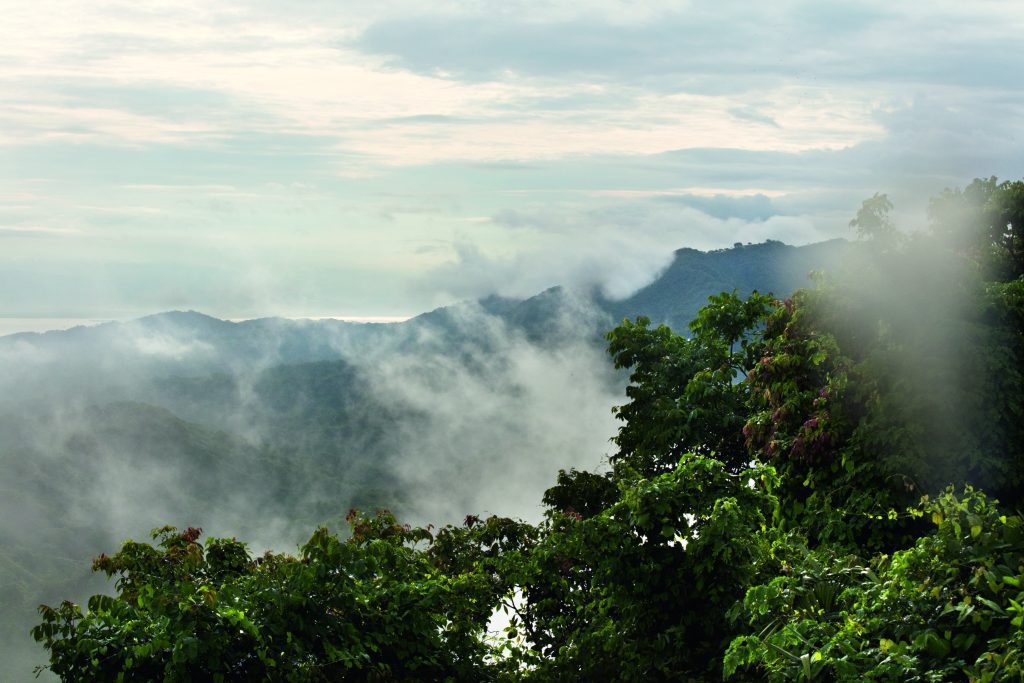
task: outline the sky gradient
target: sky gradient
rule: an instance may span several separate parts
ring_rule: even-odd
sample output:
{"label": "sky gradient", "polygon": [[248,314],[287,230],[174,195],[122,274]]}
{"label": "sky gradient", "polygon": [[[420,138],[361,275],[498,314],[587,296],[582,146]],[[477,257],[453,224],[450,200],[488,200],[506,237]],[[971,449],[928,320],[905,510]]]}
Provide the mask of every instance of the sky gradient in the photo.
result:
{"label": "sky gradient", "polygon": [[1018,41],[1024,30],[1024,5],[1011,2],[646,2],[374,2],[87,2],[4,2],[0,39],[0,319],[126,318],[169,309],[195,309],[226,318],[266,316],[407,316],[459,299],[497,293],[526,297],[554,284],[599,285],[611,296],[624,295],[653,278],[678,247],[715,248],[772,238],[798,244],[851,234],[847,224],[864,197],[887,191],[905,228],[919,227],[927,197],[977,176],[1024,176],[1024,63]]}

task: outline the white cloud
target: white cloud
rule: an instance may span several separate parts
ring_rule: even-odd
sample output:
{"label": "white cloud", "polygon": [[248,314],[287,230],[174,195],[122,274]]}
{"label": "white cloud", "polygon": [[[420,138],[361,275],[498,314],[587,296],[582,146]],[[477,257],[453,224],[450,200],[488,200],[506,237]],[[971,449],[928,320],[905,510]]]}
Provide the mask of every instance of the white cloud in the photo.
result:
{"label": "white cloud", "polygon": [[[597,153],[651,153],[698,146],[788,150],[846,147],[882,133],[870,117],[875,95],[837,84],[775,87],[761,98],[776,126],[728,115],[745,103],[735,97],[649,91],[627,81],[610,88],[619,102],[611,109],[590,106],[567,111],[509,111],[510,104],[591,93],[596,86],[584,80],[523,77],[511,73],[490,82],[466,82],[391,68],[385,56],[371,56],[343,46],[373,21],[340,13],[316,24],[299,12],[271,16],[240,3],[212,7],[196,4],[146,6],[145,12],[122,3],[48,3],[22,5],[0,31],[0,52],[8,58],[0,82],[14,97],[3,113],[6,144],[62,140],[70,143],[139,144],[215,142],[225,137],[272,131],[321,135],[333,138],[339,152],[355,153],[385,164],[424,164],[445,160],[533,159]],[[163,89],[187,102],[190,90],[219,93],[228,105],[199,106],[164,116],[140,114],[104,95],[104,87]],[[96,102],[68,101],[67,84],[98,92]],[[423,115],[461,118],[462,125],[412,119]],[[604,8],[609,17],[626,20],[624,6],[612,3]],[[633,22],[660,12],[632,9]],[[624,97],[631,96],[632,106],[620,107]]]}
{"label": "white cloud", "polygon": [[155,333],[139,334],[126,339],[125,343],[131,350],[140,355],[180,360],[192,356],[207,354],[213,354],[214,348],[208,343],[193,339],[179,339],[166,334]]}
{"label": "white cloud", "polygon": [[[452,245],[452,258],[423,276],[420,281],[458,298],[471,298],[493,293],[514,297],[527,297],[557,284],[583,289],[598,287],[610,298],[623,298],[652,281],[671,260],[673,250],[683,245],[700,249],[724,248],[738,242],[760,242],[775,238],[796,245],[820,241],[835,236],[816,227],[812,221],[802,216],[772,216],[764,220],[721,219],[685,205],[654,200],[543,208],[496,216],[491,220],[492,230],[507,224],[518,236],[525,231],[537,235],[532,239],[513,240],[513,247],[502,250],[487,246],[497,240],[484,236],[477,242],[465,235]],[[522,247],[520,241],[532,246]]]}
{"label": "white cloud", "polygon": [[0,235],[6,234],[10,236],[51,236],[55,237],[64,236],[74,236],[83,234],[82,230],[75,228],[56,227],[35,225],[0,225]]}

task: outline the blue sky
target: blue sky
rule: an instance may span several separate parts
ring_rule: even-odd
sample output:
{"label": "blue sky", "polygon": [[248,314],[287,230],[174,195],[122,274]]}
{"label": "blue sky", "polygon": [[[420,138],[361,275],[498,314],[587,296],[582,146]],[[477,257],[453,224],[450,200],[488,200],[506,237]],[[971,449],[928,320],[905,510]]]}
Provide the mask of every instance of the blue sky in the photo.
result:
{"label": "blue sky", "polygon": [[123,318],[162,310],[191,308],[222,316],[407,316],[456,299],[495,293],[525,297],[555,284],[600,285],[612,296],[625,294],[653,277],[678,247],[714,248],[773,238],[800,244],[849,234],[847,223],[862,199],[878,191],[890,193],[905,228],[919,227],[928,195],[978,176],[1024,176],[1024,95],[1019,37],[1024,31],[1024,5],[1011,2],[500,2],[91,2],[5,2],[0,33],[0,318]]}

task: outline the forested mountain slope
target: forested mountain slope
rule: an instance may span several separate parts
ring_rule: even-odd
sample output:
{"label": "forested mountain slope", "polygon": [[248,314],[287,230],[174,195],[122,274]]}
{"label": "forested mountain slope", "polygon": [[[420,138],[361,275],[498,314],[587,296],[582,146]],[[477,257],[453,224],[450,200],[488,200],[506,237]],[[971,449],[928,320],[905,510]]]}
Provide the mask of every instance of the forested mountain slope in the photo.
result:
{"label": "forested mountain slope", "polygon": [[[946,192],[932,203],[929,232],[905,236],[889,222],[889,200],[879,194],[865,203],[853,222],[864,241],[848,254],[848,268],[786,298],[721,293],[698,312],[685,337],[643,318],[622,323],[607,335],[615,366],[631,373],[608,470],[562,469],[543,496],[545,514],[539,523],[469,514],[459,526],[411,528],[387,513],[350,514],[347,538],[319,528],[297,554],[255,557],[236,539],[200,539],[201,530],[167,528],[154,533],[154,544],[130,543],[95,567],[118,581],[116,597],[95,597],[85,610],[68,602],[44,610],[34,636],[50,650],[52,669],[68,680],[125,678],[525,680],[1019,680],[1024,672],[1024,419],[1024,255],[1019,234],[1024,218],[1024,183],[988,180]],[[511,615],[503,632],[487,632],[498,607]],[[490,473],[506,486],[509,472],[496,466]]]}
{"label": "forested mountain slope", "polygon": [[835,240],[799,247],[790,246],[777,241],[770,240],[760,244],[737,245],[732,248],[706,252],[690,249],[678,249],[670,266],[653,282],[621,301],[607,301],[604,306],[618,320],[642,314],[657,323],[664,323],[675,329],[683,330],[711,294],[735,290],[744,296],[755,290],[785,295],[809,284],[807,275],[813,271],[833,272],[841,266],[844,256],[851,253],[845,240]]}
{"label": "forested mountain slope", "polygon": [[260,548],[293,549],[309,528],[324,522],[337,529],[349,507],[387,508],[416,521],[450,522],[474,511],[540,518],[539,496],[560,468],[590,466],[608,452],[615,425],[610,411],[626,381],[607,361],[602,335],[622,317],[647,313],[659,319],[687,318],[732,273],[739,278],[733,286],[783,292],[844,248],[840,243],[797,248],[771,243],[704,254],[683,249],[667,272],[631,300],[614,302],[557,287],[525,300],[491,298],[442,308],[394,325],[266,319],[235,323],[192,312],[169,312],[127,322],[39,334],[0,337],[0,464],[4,469],[5,494],[0,501],[0,588],[4,595],[5,630],[0,661],[20,678],[40,652],[26,640],[35,605],[97,588],[88,571],[90,558],[128,537],[143,538],[150,528],[169,523],[244,537]]}

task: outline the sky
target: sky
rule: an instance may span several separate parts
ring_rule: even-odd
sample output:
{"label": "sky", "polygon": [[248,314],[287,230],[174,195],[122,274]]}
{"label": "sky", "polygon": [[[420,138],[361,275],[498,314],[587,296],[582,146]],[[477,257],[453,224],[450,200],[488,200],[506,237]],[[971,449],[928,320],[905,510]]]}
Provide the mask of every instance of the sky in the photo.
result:
{"label": "sky", "polygon": [[1019,48],[1024,4],[1013,2],[656,2],[349,2],[0,0],[0,330],[56,325],[62,320],[127,318],[170,309],[194,309],[225,318],[288,316],[404,317],[456,300],[489,295],[528,296],[554,285],[599,286],[610,296],[624,296],[654,278],[680,246],[710,249],[775,238],[795,245],[853,235],[847,224],[864,198],[887,192],[905,229],[922,226],[927,197],[980,176],[1024,177],[1024,58]]}

